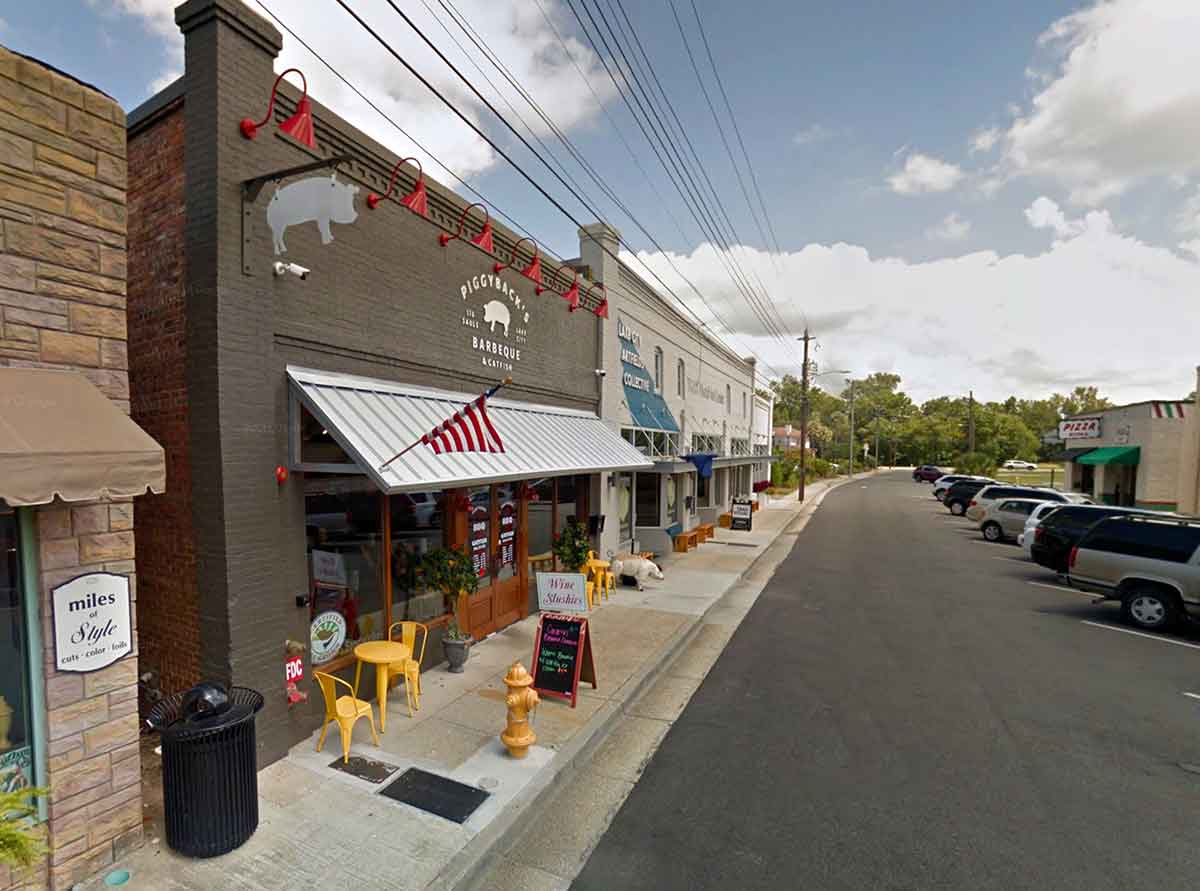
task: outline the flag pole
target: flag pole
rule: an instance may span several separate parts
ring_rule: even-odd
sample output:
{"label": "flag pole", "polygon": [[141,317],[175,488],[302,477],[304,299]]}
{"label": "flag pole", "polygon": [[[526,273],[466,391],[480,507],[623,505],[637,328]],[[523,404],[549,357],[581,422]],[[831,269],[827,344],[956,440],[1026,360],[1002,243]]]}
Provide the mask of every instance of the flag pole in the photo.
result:
{"label": "flag pole", "polygon": [[[379,472],[383,472],[389,465],[417,446],[421,444],[422,440],[426,434],[421,437],[397,453],[379,467]],[[481,396],[485,401],[490,398],[501,388],[512,383],[512,377],[506,376],[503,380],[493,386]],[[465,410],[477,400],[474,400],[461,408]]]}

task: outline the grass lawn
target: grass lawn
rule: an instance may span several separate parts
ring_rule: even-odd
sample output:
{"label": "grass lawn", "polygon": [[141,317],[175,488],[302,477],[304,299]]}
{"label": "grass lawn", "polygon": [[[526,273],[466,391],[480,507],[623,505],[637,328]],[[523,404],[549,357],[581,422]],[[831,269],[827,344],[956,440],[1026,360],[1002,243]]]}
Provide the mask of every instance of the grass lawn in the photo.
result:
{"label": "grass lawn", "polygon": [[1059,463],[1040,463],[1037,471],[1024,470],[998,470],[994,475],[997,480],[1017,485],[1053,486],[1059,489],[1063,488],[1063,465]]}

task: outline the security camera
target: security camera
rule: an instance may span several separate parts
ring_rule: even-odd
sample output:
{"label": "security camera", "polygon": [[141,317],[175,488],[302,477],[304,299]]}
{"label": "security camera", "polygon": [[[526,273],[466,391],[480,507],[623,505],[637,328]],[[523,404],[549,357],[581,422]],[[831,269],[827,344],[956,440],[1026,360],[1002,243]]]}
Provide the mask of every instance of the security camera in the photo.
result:
{"label": "security camera", "polygon": [[594,373],[597,377],[602,378],[606,377],[606,370],[601,368],[602,369],[595,369]]}
{"label": "security camera", "polygon": [[273,266],[275,276],[280,277],[286,274],[294,275],[298,277],[302,280],[306,280],[311,270],[295,263],[285,263],[280,261],[276,261]]}

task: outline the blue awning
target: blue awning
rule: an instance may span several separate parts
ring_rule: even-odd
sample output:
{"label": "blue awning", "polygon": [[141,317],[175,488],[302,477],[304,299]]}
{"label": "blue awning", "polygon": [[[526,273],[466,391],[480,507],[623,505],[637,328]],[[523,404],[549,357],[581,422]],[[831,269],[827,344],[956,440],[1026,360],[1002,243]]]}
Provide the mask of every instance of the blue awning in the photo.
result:
{"label": "blue awning", "polygon": [[629,408],[633,425],[641,428],[676,433],[681,431],[662,396],[654,392],[627,385],[625,387],[626,402]]}
{"label": "blue awning", "polygon": [[696,466],[698,475],[703,478],[711,478],[713,470],[713,460],[716,456],[715,454],[705,453],[695,453],[684,456],[687,460]]}

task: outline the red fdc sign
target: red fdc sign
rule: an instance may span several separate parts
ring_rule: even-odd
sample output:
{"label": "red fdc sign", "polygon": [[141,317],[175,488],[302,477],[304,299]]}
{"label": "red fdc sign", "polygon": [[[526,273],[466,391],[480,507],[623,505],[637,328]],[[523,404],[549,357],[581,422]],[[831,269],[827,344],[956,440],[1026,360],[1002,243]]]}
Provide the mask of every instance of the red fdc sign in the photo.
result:
{"label": "red fdc sign", "polygon": [[302,656],[289,657],[285,661],[285,682],[298,682],[304,678],[303,660]]}

